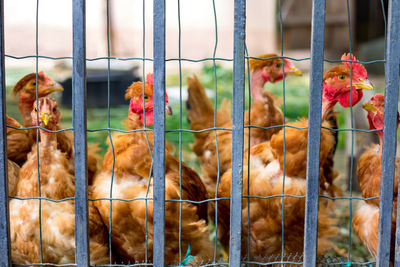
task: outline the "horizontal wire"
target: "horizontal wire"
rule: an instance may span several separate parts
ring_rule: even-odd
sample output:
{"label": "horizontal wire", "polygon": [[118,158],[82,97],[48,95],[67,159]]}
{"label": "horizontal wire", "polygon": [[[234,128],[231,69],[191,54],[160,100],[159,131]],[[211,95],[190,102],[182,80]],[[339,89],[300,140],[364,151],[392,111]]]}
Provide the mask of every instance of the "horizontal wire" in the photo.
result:
{"label": "horizontal wire", "polygon": [[255,264],[264,266],[278,264],[288,264],[301,265],[304,263],[302,262],[285,261],[281,261],[265,262],[249,261],[241,261],[242,264]]}
{"label": "horizontal wire", "polygon": [[60,199],[58,200],[45,197],[23,197],[9,196],[10,199],[14,199],[23,201],[24,200],[46,200],[51,202],[55,202],[57,203],[71,200],[75,200],[75,197],[71,197]]}
{"label": "horizontal wire", "polygon": [[111,131],[124,133],[141,132],[151,132],[154,130],[146,128],[130,130],[125,130],[114,128],[100,128],[98,129],[88,129],[87,132],[92,132],[107,131]]}
{"label": "horizontal wire", "polygon": [[[114,128],[109,128],[105,128],[91,129],[87,129],[87,133],[88,132],[111,131],[123,133],[142,132],[151,132],[154,130],[146,128],[130,130],[125,130]],[[182,132],[193,133],[200,133],[210,131],[219,130],[228,131],[232,131],[232,128],[214,127],[209,128],[200,130],[180,129],[165,130],[166,133]],[[33,129],[40,129],[50,133],[57,133],[67,131],[71,131],[75,129],[72,127],[67,128],[58,130],[49,130],[40,126],[33,126],[21,128],[16,127],[7,125],[7,128],[10,128],[21,131]],[[384,130],[382,129],[371,129],[369,130],[354,128],[335,129],[323,126],[321,128],[335,132],[340,132],[353,131],[357,132],[370,133]],[[291,128],[295,129],[302,130],[308,129],[308,127],[298,127],[290,125],[285,124],[281,125],[278,125],[266,127],[259,126],[253,125],[247,125],[243,128],[254,128],[266,130],[271,129],[283,127]]]}
{"label": "horizontal wire", "polygon": [[22,128],[23,127],[19,128],[12,126],[8,126],[7,124],[7,128],[10,128],[21,131],[33,129],[38,129],[43,130],[50,133],[55,133],[62,132],[70,130],[73,130],[73,128],[68,128],[57,130],[49,130],[40,126],[33,126]]}
{"label": "horizontal wire", "polygon": [[77,266],[77,264],[75,263],[62,264],[46,263],[36,263],[24,264],[20,264],[12,262],[13,266],[22,266],[26,267],[33,266]]}
{"label": "horizontal wire", "polygon": [[[183,61],[196,63],[200,62],[217,60],[215,61],[234,61],[230,58],[218,58],[208,57],[206,58],[197,59],[181,58],[170,58],[165,60],[166,62],[173,61]],[[120,57],[108,57],[104,56],[106,57],[87,58],[86,61],[108,60],[109,59],[121,61],[144,61],[142,60],[151,61],[155,60],[151,58],[133,57],[124,58]],[[37,58],[54,60],[73,59],[69,56],[57,57],[28,55],[26,56],[17,56],[6,54],[5,57],[19,60],[33,58]],[[365,64],[384,63],[387,62],[383,59],[379,59],[366,61],[344,60],[338,60],[324,59],[324,62],[335,63],[349,62]],[[245,56],[245,58],[252,59],[262,60],[279,59],[288,59],[294,61],[308,61],[312,58],[309,57],[303,58],[295,58],[283,56],[277,56],[265,58],[261,58],[249,56]]]}

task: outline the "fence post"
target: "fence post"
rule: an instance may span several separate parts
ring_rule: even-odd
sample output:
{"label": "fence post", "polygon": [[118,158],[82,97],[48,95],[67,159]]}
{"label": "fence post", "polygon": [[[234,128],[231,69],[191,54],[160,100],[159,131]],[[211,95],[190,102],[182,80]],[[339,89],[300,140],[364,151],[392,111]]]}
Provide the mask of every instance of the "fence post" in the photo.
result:
{"label": "fence post", "polygon": [[[391,243],[391,236],[393,197],[393,190],[395,170],[396,152],[397,113],[398,105],[399,68],[400,50],[400,0],[389,0],[388,19],[388,28],[386,54],[385,79],[385,102],[383,134],[383,142],[381,168],[380,199],[380,206],[378,236],[377,267],[389,266]],[[396,237],[396,250],[399,243]],[[398,261],[399,252],[396,252],[396,257]],[[395,266],[399,266],[398,262]]]}
{"label": "fence post", "polygon": [[244,119],[244,102],[245,80],[245,33],[246,11],[246,4],[245,0],[235,0],[234,5],[234,43],[233,88],[233,108],[232,115],[233,119],[232,130],[232,165],[231,188],[230,213],[230,245],[229,258],[230,266],[240,267],[241,249],[242,210],[242,197],[243,175],[243,151]]}
{"label": "fence post", "polygon": [[311,47],[311,59],[310,82],[308,130],[308,136],[307,163],[306,176],[307,182],[305,218],[304,237],[304,266],[316,266],[317,241],[318,221],[318,205],[319,183],[320,138],[321,128],[322,84],[323,76],[324,42],[325,10],[325,0],[314,0],[312,8],[312,24]]}
{"label": "fence post", "polygon": [[154,38],[153,42],[154,52],[154,62],[153,66],[154,72],[154,121],[156,122],[153,127],[153,136],[154,140],[153,157],[154,162],[153,167],[153,234],[154,238],[153,249],[153,266],[161,267],[164,266],[164,252],[165,238],[164,234],[165,218],[165,0],[154,0],[153,24],[154,30]]}
{"label": "fence post", "polygon": [[74,0],[73,3],[73,117],[74,143],[75,191],[75,224],[76,262],[77,266],[89,266],[90,258],[89,254],[88,221],[88,200],[87,191],[88,187],[87,180],[87,137],[86,132],[87,128],[86,115],[86,56],[85,13],[85,0]]}
{"label": "fence post", "polygon": [[11,266],[10,247],[9,217],[8,194],[8,170],[7,147],[6,124],[5,116],[6,114],[6,97],[5,74],[5,61],[4,38],[4,0],[0,0],[0,96],[1,100],[0,105],[1,106],[0,111],[0,129],[2,129],[0,136],[0,150],[1,148],[0,157],[0,218],[2,218],[0,221],[0,266]]}

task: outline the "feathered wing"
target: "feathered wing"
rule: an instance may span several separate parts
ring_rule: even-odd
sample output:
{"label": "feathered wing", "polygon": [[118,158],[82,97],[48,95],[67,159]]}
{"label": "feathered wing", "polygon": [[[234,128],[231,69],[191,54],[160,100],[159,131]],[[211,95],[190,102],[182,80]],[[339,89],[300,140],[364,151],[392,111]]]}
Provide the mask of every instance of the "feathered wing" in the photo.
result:
{"label": "feathered wing", "polygon": [[[245,256],[249,245],[251,256],[278,254],[282,251],[282,209],[284,213],[284,249],[286,254],[295,253],[302,253],[303,247],[303,236],[297,233],[304,232],[305,203],[303,198],[285,196],[283,208],[280,195],[304,196],[306,191],[306,182],[307,130],[288,127],[285,130],[285,140],[283,136],[283,130],[272,136],[271,142],[264,142],[250,148],[250,158],[245,157],[243,172],[243,194],[265,198],[252,198],[243,200],[242,214],[243,218],[242,231],[242,252]],[[331,207],[333,201],[321,198],[319,202],[318,221],[318,248],[317,253],[320,255],[326,252],[332,245],[330,238],[337,233]],[[222,200],[218,204],[218,214],[223,216],[218,218],[218,223],[221,243],[227,248],[229,239],[229,201]],[[321,129],[321,144],[320,163],[324,163],[333,145],[334,139],[329,130]],[[229,197],[231,179],[230,170],[222,176],[218,197]],[[320,193],[325,192],[324,186],[326,181],[321,171],[320,184]],[[302,128],[307,125],[307,120],[301,120],[291,126]],[[285,164],[285,176],[283,176],[283,163],[284,159],[283,146],[284,139],[286,143]]]}
{"label": "feathered wing", "polygon": [[[23,264],[40,263],[40,238],[42,238],[43,261],[48,263],[61,264],[75,263],[75,221],[74,200],[69,200],[58,202],[43,200],[40,207],[39,201],[35,199],[28,200],[10,199],[10,220],[11,252],[13,262]],[[38,187],[38,177],[40,173],[41,191],[41,196],[56,200],[74,197],[75,191],[74,177],[71,173],[69,160],[66,154],[58,150],[54,140],[54,146],[44,146],[39,142],[39,152],[34,145],[33,150],[28,154],[28,158],[19,173],[19,178],[14,195],[21,197],[35,197],[39,196]],[[107,231],[96,208],[89,201],[89,232],[90,260],[91,264],[104,264],[109,262]],[[42,231],[40,236],[39,223],[39,207],[42,224]],[[37,170],[38,154],[40,164]]]}
{"label": "feathered wing", "polygon": [[15,196],[18,179],[20,168],[16,163],[10,160],[8,160],[8,186],[9,196]]}
{"label": "feathered wing", "polygon": [[22,166],[25,161],[27,160],[27,156],[30,151],[31,151],[32,145],[36,142],[30,134],[21,133],[17,133],[7,137],[7,148],[8,158],[12,161],[16,163],[20,166]]}
{"label": "feathered wing", "polygon": [[[362,202],[358,207],[354,215],[352,222],[353,229],[364,245],[375,258],[377,254],[379,215],[379,198],[362,201]],[[357,165],[357,173],[362,197],[367,198],[380,197],[381,165],[381,153],[379,145],[372,145],[366,149],[359,159]],[[398,184],[398,170],[399,162],[396,158],[395,167],[395,176],[393,198],[393,205],[391,242],[391,254],[390,259],[393,264],[394,258],[395,237],[397,204]]]}
{"label": "feathered wing", "polygon": [[[113,250],[117,252],[120,261],[140,262],[144,260],[151,260],[152,256],[153,232],[153,202],[144,200],[143,198],[153,198],[153,190],[151,176],[151,164],[152,160],[145,136],[143,132],[116,135],[112,138],[115,156],[115,160],[112,197],[123,199],[140,199],[128,202],[124,201],[112,201],[112,238]],[[179,220],[181,224],[182,254],[186,251],[190,242],[191,248],[191,253],[196,261],[208,260],[212,254],[212,247],[208,238],[209,232],[206,220],[207,208],[206,204],[195,204],[183,201],[181,213],[179,211],[179,202],[167,200],[182,200],[200,201],[208,198],[205,188],[197,174],[183,163],[181,164],[181,180],[179,177],[179,161],[171,155],[166,152],[165,184],[166,212],[165,217],[166,221],[165,234],[166,238],[165,257],[166,262],[179,262]],[[113,153],[110,147],[105,156],[102,167],[95,177],[93,190],[95,198],[110,197]],[[105,224],[110,228],[110,201],[96,201],[95,204],[98,208]],[[153,145],[152,133],[148,133],[148,138],[151,150]],[[180,179],[182,183],[181,189],[179,185]]]}

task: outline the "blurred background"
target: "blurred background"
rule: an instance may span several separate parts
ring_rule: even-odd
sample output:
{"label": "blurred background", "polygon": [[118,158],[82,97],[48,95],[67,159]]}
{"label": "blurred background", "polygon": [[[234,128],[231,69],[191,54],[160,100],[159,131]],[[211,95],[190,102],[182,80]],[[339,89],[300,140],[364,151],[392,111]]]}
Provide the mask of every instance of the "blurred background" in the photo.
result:
{"label": "blurred background", "polygon": [[[152,72],[153,42],[153,10],[152,1],[133,0],[110,0],[108,6],[106,0],[87,0],[86,13],[86,30],[88,97],[88,129],[92,130],[109,127],[123,129],[121,121],[127,118],[128,105],[124,98],[124,91],[131,82],[142,79],[145,74]],[[167,92],[175,115],[166,119],[168,130],[183,128],[190,129],[186,117],[186,77],[195,73],[206,88],[211,100],[217,97],[218,106],[224,98],[232,99],[233,15],[233,0],[202,1],[192,0],[179,1],[167,0],[166,26]],[[56,95],[62,105],[62,127],[72,127],[71,101],[72,47],[72,0],[41,0],[37,2],[30,0],[5,0],[5,30],[7,113],[20,120],[16,99],[11,98],[11,91],[16,82],[27,73],[43,70],[47,75],[63,84],[65,91]],[[266,85],[266,89],[285,100],[285,116],[291,121],[307,115],[309,83],[311,23],[312,0],[252,0],[247,2],[246,41],[248,56],[254,57],[268,53],[275,53],[300,60],[293,63],[303,72],[303,77],[288,77],[285,82]],[[329,60],[339,60],[342,54],[351,50],[360,61],[384,60],[385,28],[388,0],[326,0],[325,48],[325,58]],[[366,144],[376,141],[374,134],[354,133],[354,143],[351,131],[340,132],[339,150],[336,154],[335,168],[340,172],[339,185],[347,195],[357,195],[355,171],[356,159]],[[342,225],[337,248],[331,253],[346,255],[350,245],[354,260],[365,260],[370,258],[369,254],[353,234],[349,243],[349,207],[358,201],[337,200]],[[189,133],[168,132],[166,137],[175,147],[175,154],[179,154],[178,147],[181,143],[183,160],[199,171],[199,164],[190,148],[194,136]],[[353,108],[353,118],[349,110],[335,109],[341,112],[339,116],[340,128],[368,128],[364,111],[358,105]],[[368,77],[374,84],[377,92],[384,92],[384,66],[382,62],[365,64],[368,71]],[[106,150],[107,131],[88,132],[88,143],[99,143],[103,154]],[[110,80],[110,109],[107,109],[108,97],[107,79]],[[325,62],[325,71],[334,63]],[[363,102],[372,95],[365,93]],[[247,106],[249,92],[246,84]],[[350,167],[353,160],[353,172]]]}

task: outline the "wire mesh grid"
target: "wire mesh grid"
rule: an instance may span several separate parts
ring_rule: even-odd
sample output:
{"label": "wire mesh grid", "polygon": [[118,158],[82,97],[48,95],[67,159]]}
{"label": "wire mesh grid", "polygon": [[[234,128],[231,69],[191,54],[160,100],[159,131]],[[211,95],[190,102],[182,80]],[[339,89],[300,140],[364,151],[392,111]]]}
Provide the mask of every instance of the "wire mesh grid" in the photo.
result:
{"label": "wire mesh grid", "polygon": [[[77,224],[86,226],[80,230],[76,226],[77,239],[76,244],[77,254],[76,264],[51,264],[43,261],[41,212],[39,212],[40,250],[40,262],[20,266],[54,266],[89,265],[89,259],[87,201],[106,201],[110,202],[108,239],[109,247],[109,263],[103,266],[162,266],[164,262],[164,203],[177,202],[179,207],[178,245],[179,266],[195,264],[184,260],[188,254],[182,248],[181,232],[182,228],[182,203],[200,204],[205,203],[214,203],[215,207],[214,222],[215,222],[214,235],[218,237],[218,201],[231,200],[231,212],[230,255],[229,259],[221,259],[217,237],[213,242],[213,258],[198,264],[202,266],[221,266],[231,264],[235,266],[242,264],[263,266],[282,264],[289,266],[305,265],[338,266],[374,266],[375,261],[353,262],[351,257],[352,235],[352,226],[349,222],[348,253],[346,258],[325,256],[317,258],[315,246],[317,239],[318,198],[333,200],[348,200],[351,223],[353,200],[372,200],[380,197],[365,198],[354,196],[351,188],[353,177],[350,171],[349,188],[349,196],[329,196],[318,193],[320,129],[336,132],[351,132],[351,156],[354,152],[354,132],[372,133],[379,130],[366,130],[354,128],[352,107],[349,108],[351,127],[347,129],[332,129],[320,125],[322,66],[323,62],[339,63],[343,60],[331,60],[323,58],[324,19],[325,1],[313,1],[313,29],[317,28],[316,23],[321,23],[322,32],[313,32],[319,40],[312,39],[312,58],[293,58],[284,56],[283,26],[281,0],[278,1],[281,55],[274,57],[260,58],[249,55],[245,43],[245,14],[246,0],[235,0],[235,53],[233,58],[217,58],[218,40],[218,11],[215,4],[215,0],[211,0],[215,30],[215,43],[212,57],[197,60],[182,58],[181,47],[181,1],[177,0],[178,20],[178,58],[165,59],[165,2],[156,0],[154,4],[154,59],[146,57],[146,24],[145,19],[146,1],[142,0],[143,10],[143,58],[119,58],[111,56],[110,44],[109,5],[111,1],[107,0],[107,57],[85,58],[85,0],[73,1],[73,5],[78,6],[74,12],[74,32],[80,33],[81,41],[74,34],[74,45],[84,50],[74,52],[74,57],[50,57],[39,54],[38,38],[39,0],[36,0],[36,55],[19,57],[4,54],[4,36],[2,32],[2,110],[4,119],[5,108],[4,56],[16,60],[34,58],[36,62],[36,84],[38,84],[38,73],[39,59],[59,60],[64,59],[80,60],[74,71],[75,79],[74,102],[74,127],[51,131],[38,126],[26,127],[21,130],[36,129],[36,148],[39,152],[39,129],[51,132],[74,131],[75,135],[80,132],[79,144],[75,143],[75,167],[80,170],[75,170],[76,180],[76,196],[60,199],[52,199],[41,196],[40,176],[38,175],[39,197],[9,197],[18,200],[39,200],[39,211],[43,201],[60,202],[75,200]],[[251,103],[250,78],[244,79],[246,65],[249,70],[249,59],[268,60],[273,59],[282,59],[282,68],[284,73],[284,59],[296,61],[311,61],[310,120],[310,127],[296,127],[285,123],[269,127],[251,125],[251,105],[249,104],[248,125],[244,125],[245,81],[248,88],[248,103]],[[249,133],[247,140],[243,140],[245,130],[282,128],[285,141],[285,131],[287,127],[299,129],[310,129],[308,157],[316,159],[307,161],[307,195],[285,194],[285,159],[283,163],[283,185],[281,194],[265,196],[251,195],[242,195],[242,174],[243,158],[247,153],[248,163],[251,158],[250,149],[244,150],[244,145],[251,146]],[[306,200],[304,255],[285,255],[285,231],[283,226],[281,235],[282,241],[280,255],[251,255],[250,242],[247,242],[247,255],[241,256],[242,200],[247,201],[247,218],[251,215],[250,204],[252,199],[271,199],[280,197],[282,206],[281,215],[282,226],[285,222],[284,211],[284,198],[297,198]],[[146,127],[146,113],[144,109],[144,128],[129,130],[111,128],[110,97],[112,89],[110,85],[110,60],[123,61],[141,61],[143,71],[141,80],[146,81],[146,61],[154,61],[155,114],[156,122],[153,130]],[[215,195],[200,201],[182,198],[182,133],[208,132],[214,132],[217,157],[217,175]],[[124,134],[135,134],[143,131],[152,160],[147,180],[145,197],[139,197],[130,199],[116,198],[113,194],[115,158],[115,151],[112,132]],[[182,118],[183,110],[183,87],[182,65],[184,61],[197,63],[211,61],[214,75],[214,104],[213,127],[197,131],[183,128]],[[145,262],[118,264],[113,261],[112,239],[113,219],[113,202],[145,201]],[[93,132],[106,131],[112,153],[112,170],[109,197],[87,199],[86,146],[86,135],[82,131]],[[80,96],[85,100],[85,68],[78,68],[85,65],[85,61],[93,61],[107,59],[108,80],[107,93],[107,128],[93,129],[86,129],[86,103],[79,101]],[[218,127],[217,122],[218,89],[217,82],[217,61],[234,62],[233,101],[233,128]],[[179,128],[165,130],[164,111],[165,93],[165,62],[177,61],[179,72]],[[165,199],[164,195],[165,133],[178,133],[179,199]],[[232,191],[232,197],[220,197],[217,192],[220,182],[220,157],[217,137],[219,131],[232,131]],[[387,165],[388,177],[393,177],[394,169],[394,162],[389,162],[394,156],[394,150],[385,153],[385,149],[394,148],[396,131],[393,123],[389,123],[390,117],[386,116],[384,137],[387,143],[383,148],[383,174]],[[154,201],[154,240],[153,249],[154,265],[149,257],[148,237],[148,203]],[[393,178],[390,183],[381,185],[381,198],[381,210],[390,211],[393,198]],[[389,260],[390,238],[381,238],[386,240],[379,243],[377,266],[385,266]],[[393,97],[394,101],[385,100],[389,111],[384,114],[395,113],[397,106],[397,85],[395,81],[395,86],[390,87],[386,93]],[[388,212],[382,216],[379,232],[380,237],[387,235],[390,231],[391,216],[392,212]],[[395,10],[399,5],[399,1],[391,0],[389,10],[393,24],[398,21],[399,12]],[[353,52],[351,31],[350,4],[347,0],[347,11],[349,42],[349,53]],[[398,54],[389,45],[384,57],[390,53],[394,55],[390,64],[398,66]],[[10,243],[2,243],[2,248],[7,248],[4,253],[3,261],[9,266],[9,251]],[[285,78],[282,82],[283,103],[282,110],[286,115]],[[383,0],[380,0],[385,28],[385,42],[387,37],[386,28],[387,22]],[[384,58],[359,63],[366,64],[386,62]],[[398,25],[390,25],[392,34],[399,34]],[[6,160],[3,156],[1,173],[6,173]],[[243,184],[250,193],[250,179],[247,179],[247,184]],[[142,99],[145,107],[145,89],[143,84]],[[249,219],[247,232],[249,241],[251,225]],[[6,231],[2,236],[6,242],[9,235]],[[394,75],[390,70],[386,67],[386,75]],[[150,196],[150,190],[161,194]],[[1,0],[1,12],[4,12],[4,4]],[[249,164],[247,174],[250,178],[251,170]],[[38,105],[38,88],[36,88],[36,100]],[[3,219],[9,216],[6,208]],[[284,158],[286,152],[284,140],[283,147]],[[1,190],[7,187],[7,183],[3,183]],[[5,144],[4,132],[1,143]],[[150,138],[148,132],[155,132]],[[154,148],[150,147],[154,138]],[[354,169],[352,160],[350,170]],[[395,37],[389,34],[389,40]],[[39,171],[39,159],[36,164]]]}

